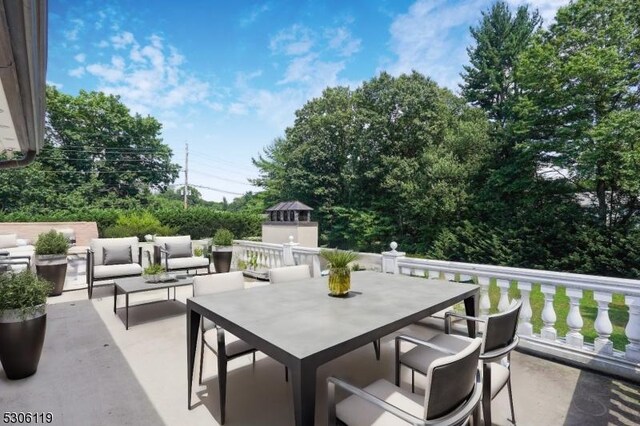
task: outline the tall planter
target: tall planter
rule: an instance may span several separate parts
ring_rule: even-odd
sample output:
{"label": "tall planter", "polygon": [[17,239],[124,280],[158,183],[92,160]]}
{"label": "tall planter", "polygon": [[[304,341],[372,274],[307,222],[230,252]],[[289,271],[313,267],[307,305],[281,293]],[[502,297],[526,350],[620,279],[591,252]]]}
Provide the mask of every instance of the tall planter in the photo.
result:
{"label": "tall planter", "polygon": [[46,319],[45,304],[37,306],[35,313],[22,316],[18,310],[8,310],[0,315],[0,361],[7,377],[12,380],[18,380],[33,375],[37,370],[44,342],[46,327]]}
{"label": "tall planter", "polygon": [[212,259],[216,273],[224,273],[229,272],[233,253],[232,248],[220,248],[212,250]]}
{"label": "tall planter", "polygon": [[66,255],[36,255],[36,271],[39,276],[53,284],[53,288],[49,296],[57,296],[62,293],[66,276],[67,266],[68,263]]}

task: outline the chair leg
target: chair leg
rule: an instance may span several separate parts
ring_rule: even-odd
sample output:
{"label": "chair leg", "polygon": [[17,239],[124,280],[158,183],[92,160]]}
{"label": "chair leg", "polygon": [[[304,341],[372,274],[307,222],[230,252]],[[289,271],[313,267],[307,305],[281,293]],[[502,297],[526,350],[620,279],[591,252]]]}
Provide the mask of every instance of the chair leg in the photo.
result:
{"label": "chair leg", "polygon": [[510,373],[507,381],[507,385],[509,397],[511,413],[512,417],[512,422],[515,426],[516,424],[515,413],[513,401],[512,390],[511,382],[511,378]]}
{"label": "chair leg", "polygon": [[400,369],[401,365],[399,360],[400,350],[400,343],[398,339],[396,339],[395,342],[395,384],[396,386],[400,386]]}
{"label": "chair leg", "polygon": [[199,381],[199,385],[202,385],[203,367],[204,347],[204,336],[201,332],[201,339],[200,358],[200,362]]}
{"label": "chair leg", "polygon": [[288,368],[289,367],[285,366],[285,381],[287,382],[289,381],[288,374]]}
{"label": "chair leg", "polygon": [[218,376],[219,384],[220,406],[221,419],[220,423],[222,426],[225,422],[226,406],[226,392],[227,370],[227,362],[226,357],[224,353],[218,353],[217,357],[218,361]]}
{"label": "chair leg", "polygon": [[411,369],[411,392],[414,393],[415,393],[415,370]]}
{"label": "chair leg", "polygon": [[255,364],[256,357],[255,352],[255,351],[251,354],[253,355],[252,358],[253,364]]}
{"label": "chair leg", "polygon": [[484,425],[487,426],[492,426],[491,411],[491,368],[489,363],[483,363],[483,373],[482,377],[483,385],[482,406]]}
{"label": "chair leg", "polygon": [[373,341],[374,350],[375,352],[376,360],[380,361],[380,339]]}

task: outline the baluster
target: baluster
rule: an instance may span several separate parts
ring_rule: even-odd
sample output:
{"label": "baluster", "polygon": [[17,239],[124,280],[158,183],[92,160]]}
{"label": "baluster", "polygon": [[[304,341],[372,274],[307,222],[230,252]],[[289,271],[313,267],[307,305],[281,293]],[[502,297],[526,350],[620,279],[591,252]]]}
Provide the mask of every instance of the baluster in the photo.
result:
{"label": "baluster", "polygon": [[461,274],[460,277],[460,282],[463,282],[472,281],[472,279],[473,279],[471,275],[463,274]]}
{"label": "baluster", "polygon": [[612,296],[611,293],[598,292],[594,292],[594,299],[598,305],[598,314],[594,323],[594,327],[598,335],[594,343],[594,348],[596,352],[603,354],[613,354],[613,348],[612,343],[609,338],[613,330],[612,324],[609,318],[608,309],[609,311],[609,304],[612,300]]}
{"label": "baluster", "polygon": [[629,307],[629,319],[625,329],[625,333],[629,341],[625,348],[626,359],[630,361],[639,362],[640,360],[640,297],[634,296],[625,296],[625,302]]}
{"label": "baluster", "polygon": [[489,313],[490,307],[491,309],[491,304],[489,296],[489,289],[490,277],[478,276],[478,283],[480,286],[480,298],[479,303],[480,317],[486,317]]}
{"label": "baluster", "polygon": [[448,281],[455,281],[455,273],[449,272],[445,272],[444,275],[445,279]]}
{"label": "baluster", "polygon": [[570,309],[567,318],[567,325],[569,329],[566,336],[566,343],[570,346],[582,349],[583,345],[583,335],[580,333],[583,326],[583,320],[580,311],[580,300],[583,295],[583,291],[579,289],[566,288],[566,293],[570,300]]}
{"label": "baluster", "polygon": [[510,284],[510,280],[501,279],[497,279],[497,285],[500,289],[500,293],[501,295],[499,300],[498,307],[499,312],[503,312],[507,310],[510,304],[509,299],[508,292]]}
{"label": "baluster", "polygon": [[556,291],[556,287],[551,285],[541,285],[541,290],[544,296],[544,307],[542,311],[542,320],[544,324],[541,331],[541,337],[544,339],[555,341],[557,337],[557,332],[554,326],[557,319],[553,304],[553,299]]}
{"label": "baluster", "polygon": [[532,315],[532,311],[530,301],[530,294],[532,286],[530,282],[522,282],[518,281],[517,286],[521,293],[522,306],[521,307],[519,317],[518,334],[525,336],[531,336],[533,333],[533,329],[531,321]]}

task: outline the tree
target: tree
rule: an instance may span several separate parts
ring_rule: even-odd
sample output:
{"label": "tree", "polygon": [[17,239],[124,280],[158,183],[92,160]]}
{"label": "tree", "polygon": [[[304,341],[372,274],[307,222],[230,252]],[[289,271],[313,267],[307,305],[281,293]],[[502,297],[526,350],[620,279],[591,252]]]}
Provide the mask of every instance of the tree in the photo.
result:
{"label": "tree", "polygon": [[579,0],[558,11],[555,24],[538,36],[530,48],[522,55],[516,76],[522,91],[515,110],[517,119],[512,129],[524,148],[534,154],[538,170],[549,166],[558,172],[558,180],[568,183],[585,198],[595,197],[596,216],[600,225],[612,229],[618,227],[630,229],[635,226],[640,208],[640,145],[637,140],[640,132],[640,10],[634,0]]}
{"label": "tree", "polygon": [[475,46],[467,48],[470,64],[465,66],[462,75],[464,82],[461,86],[463,95],[467,101],[487,111],[489,117],[497,123],[500,128],[504,128],[509,117],[514,95],[518,92],[517,80],[514,78],[518,55],[526,48],[536,30],[540,27],[541,19],[537,11],[530,13],[527,5],[519,6],[514,17],[507,4],[502,1],[497,1],[488,12],[482,12],[482,20],[478,26],[470,28],[471,34],[476,42]]}

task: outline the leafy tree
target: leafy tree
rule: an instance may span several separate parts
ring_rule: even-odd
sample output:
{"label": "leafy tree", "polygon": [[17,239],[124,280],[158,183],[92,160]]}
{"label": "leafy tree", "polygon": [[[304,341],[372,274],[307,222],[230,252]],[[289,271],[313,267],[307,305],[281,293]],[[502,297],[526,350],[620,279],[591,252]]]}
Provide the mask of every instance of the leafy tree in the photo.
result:
{"label": "leafy tree", "polygon": [[594,195],[596,216],[601,226],[630,228],[637,222],[640,188],[640,146],[637,139],[640,134],[640,10],[634,0],[579,0],[558,11],[555,24],[536,38],[532,46],[522,55],[516,77],[523,92],[516,106],[517,119],[513,127],[514,133],[535,158],[538,168],[551,167],[559,172],[558,180],[571,185],[587,199]]}
{"label": "leafy tree", "polygon": [[488,12],[482,12],[482,19],[479,25],[470,29],[471,34],[475,41],[475,46],[467,48],[470,64],[464,66],[462,92],[465,99],[487,111],[489,117],[497,123],[500,127],[504,128],[510,115],[510,111],[514,96],[518,91],[518,81],[514,78],[518,55],[527,47],[535,30],[540,27],[541,19],[537,11],[530,12],[527,5],[519,6],[514,16],[505,2],[497,1]]}

